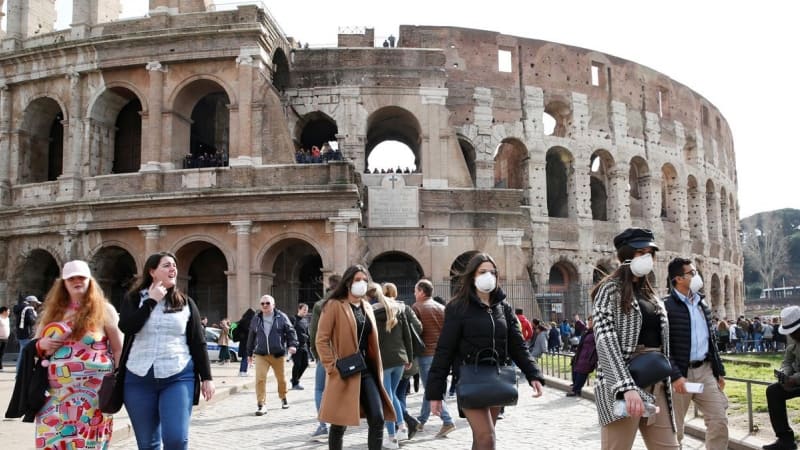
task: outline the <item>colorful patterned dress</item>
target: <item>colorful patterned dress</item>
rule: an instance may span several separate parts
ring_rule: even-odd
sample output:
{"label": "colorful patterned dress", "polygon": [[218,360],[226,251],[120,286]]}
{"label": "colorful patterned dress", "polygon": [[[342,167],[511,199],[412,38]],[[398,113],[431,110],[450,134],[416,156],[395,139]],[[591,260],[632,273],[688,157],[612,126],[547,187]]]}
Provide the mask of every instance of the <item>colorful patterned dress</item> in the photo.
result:
{"label": "colorful patterned dress", "polygon": [[[107,449],[111,439],[113,424],[112,415],[103,414],[99,409],[98,391],[104,374],[113,370],[113,360],[109,352],[109,340],[103,332],[88,332],[79,340],[69,340],[52,355],[48,369],[48,375],[50,387],[48,400],[36,417],[36,449],[68,450],[77,449]],[[68,331],[71,324],[62,322],[48,325],[45,329],[45,335],[52,336],[47,331],[52,326],[62,326]]]}

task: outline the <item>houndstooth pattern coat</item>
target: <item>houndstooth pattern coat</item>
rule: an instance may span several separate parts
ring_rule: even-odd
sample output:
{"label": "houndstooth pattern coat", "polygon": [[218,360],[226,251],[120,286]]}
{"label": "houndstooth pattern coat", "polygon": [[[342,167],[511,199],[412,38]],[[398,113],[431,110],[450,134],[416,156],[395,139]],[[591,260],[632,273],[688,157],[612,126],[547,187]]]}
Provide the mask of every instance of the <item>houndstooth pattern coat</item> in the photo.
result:
{"label": "houndstooth pattern coat", "polygon": [[[596,296],[593,313],[593,323],[598,361],[595,389],[596,401],[600,424],[604,426],[624,417],[613,415],[613,402],[627,390],[636,390],[645,402],[655,402],[654,396],[638,387],[628,371],[627,364],[636,348],[643,320],[637,300],[632,298],[632,310],[624,315],[621,304],[621,286],[618,280],[608,279],[600,286]],[[651,300],[656,304],[661,326],[661,334],[664,354],[669,358],[669,325],[663,302],[654,295]],[[671,385],[668,381],[666,385],[666,397],[673,428],[675,430],[671,391]]]}

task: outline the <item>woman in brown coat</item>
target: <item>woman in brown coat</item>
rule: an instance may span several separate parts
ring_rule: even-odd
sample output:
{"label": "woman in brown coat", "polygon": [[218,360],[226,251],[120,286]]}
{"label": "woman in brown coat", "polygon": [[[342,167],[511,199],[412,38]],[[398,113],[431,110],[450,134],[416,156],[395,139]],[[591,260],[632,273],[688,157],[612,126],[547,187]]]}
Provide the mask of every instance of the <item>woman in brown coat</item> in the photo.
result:
{"label": "woman in brown coat", "polygon": [[[383,377],[377,329],[372,309],[365,296],[370,278],[367,269],[359,264],[347,269],[324,305],[318,326],[315,342],[320,361],[326,369],[327,377],[319,413],[319,420],[331,424],[328,442],[331,450],[342,449],[343,436],[347,426],[358,426],[361,417],[366,418],[369,426],[368,437],[368,450],[380,450],[382,445],[384,420],[395,421],[396,417],[389,397],[383,387]],[[366,361],[367,369],[343,379],[335,365],[337,359],[349,356],[360,351]]]}

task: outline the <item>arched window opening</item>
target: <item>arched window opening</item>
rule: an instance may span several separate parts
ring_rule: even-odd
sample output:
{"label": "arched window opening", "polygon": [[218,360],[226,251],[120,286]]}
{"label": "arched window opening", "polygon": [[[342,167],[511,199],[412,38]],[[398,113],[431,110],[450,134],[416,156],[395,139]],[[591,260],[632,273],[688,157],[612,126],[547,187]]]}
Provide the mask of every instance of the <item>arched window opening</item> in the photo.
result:
{"label": "arched window opening", "polygon": [[64,130],[63,125],[64,115],[58,103],[51,98],[43,97],[31,102],[25,110],[20,128],[19,164],[18,168],[19,178],[19,183],[36,183],[48,181],[54,181],[62,174]]}
{"label": "arched window opening", "polygon": [[661,195],[661,204],[660,217],[671,222],[677,222],[680,209],[678,195],[678,182],[676,169],[670,164],[665,164],[662,168]]}
{"label": "arched window opening", "polygon": [[609,197],[608,193],[609,179],[609,172],[610,168],[613,164],[613,160],[608,152],[604,150],[598,150],[591,156],[590,163],[590,199],[592,215],[593,220],[608,221],[609,217],[608,211],[609,207]]}
{"label": "arched window opening", "polygon": [[367,160],[367,173],[412,173],[416,172],[415,155],[409,146],[401,142],[393,140],[388,140],[380,143],[373,148]]}
{"label": "arched window opening", "polygon": [[63,115],[59,112],[52,121],[49,134],[48,155],[48,170],[47,181],[54,181],[62,174],[63,168],[63,142],[64,136]]}
{"label": "arched window opening", "polygon": [[[408,159],[403,161],[395,160],[385,163],[388,167],[390,163],[395,171],[400,167],[401,171],[406,172],[406,165],[409,172],[418,172],[422,169],[420,164],[421,158],[421,128],[417,119],[410,111],[394,106],[388,106],[380,109],[371,114],[367,122],[367,139],[365,150],[364,170],[369,172],[380,171],[380,167],[372,165],[371,156],[375,149],[385,141],[395,141],[406,146],[413,156],[413,160]],[[390,154],[394,157],[405,153],[392,150]]]}
{"label": "arched window opening", "polygon": [[476,182],[476,153],[474,147],[470,142],[463,138],[459,138],[458,143],[465,161],[472,181],[472,185],[475,186]]}
{"label": "arched window opening", "polygon": [[630,216],[633,218],[641,218],[645,217],[646,209],[646,201],[650,194],[648,184],[650,180],[649,170],[645,161],[639,157],[635,157],[631,160],[629,172],[629,186],[630,208]]}
{"label": "arched window opening", "polygon": [[272,279],[267,281],[264,292],[268,292],[275,297],[278,307],[286,311],[295,311],[300,302],[312,305],[323,298],[324,290],[322,268],[322,258],[312,245],[300,239],[291,238],[282,241],[274,247],[275,257],[274,262],[270,265],[265,261],[261,264],[266,266],[261,270],[274,274]]}
{"label": "arched window opening", "polygon": [[277,90],[283,92],[289,84],[290,77],[289,62],[285,54],[282,49],[276,50],[272,60],[273,71],[272,76],[272,84]]}
{"label": "arched window opening", "polygon": [[569,194],[568,186],[571,173],[572,157],[566,150],[557,148],[549,149],[546,155],[546,171],[547,201],[548,215],[551,217],[560,217],[565,218],[569,216]]}
{"label": "arched window opening", "polygon": [[213,92],[200,99],[194,107],[191,114],[190,155],[186,156],[192,158],[186,162],[188,167],[219,167],[228,165],[229,147],[229,110],[228,106],[230,102],[226,93],[222,92]]}
{"label": "arched window opening", "polygon": [[527,185],[527,166],[528,159],[527,150],[521,142],[515,139],[505,139],[497,148],[494,158],[495,163],[494,168],[494,187],[498,188],[519,189],[524,189]]}
{"label": "arched window opening", "polygon": [[543,122],[544,134],[559,137],[566,137],[568,128],[570,124],[572,111],[568,105],[560,101],[554,101],[547,104],[542,118]]}
{"label": "arched window opening", "polygon": [[185,288],[188,295],[194,299],[199,309],[208,319],[209,324],[217,323],[220,319],[228,316],[228,292],[227,275],[228,267],[226,258],[220,249],[213,245],[205,242],[194,242],[181,249],[177,254],[179,275],[179,281],[182,270],[186,270],[184,274],[188,275],[187,284]]}
{"label": "arched window opening", "polygon": [[93,276],[98,282],[102,288],[104,293],[114,306],[119,310],[123,299],[136,280],[137,268],[136,262],[130,254],[123,248],[116,246],[108,246],[99,250],[92,259],[91,263]]}
{"label": "arched window opening", "polygon": [[117,117],[115,127],[116,129],[114,141],[114,157],[112,169],[112,173],[126,173],[137,172],[141,165],[141,149],[142,127],[141,115],[142,107],[141,103],[138,98],[134,98],[125,105],[119,113]]}
{"label": "arched window opening", "polygon": [[299,148],[296,149],[295,160],[298,163],[319,163],[329,161],[342,160],[342,155],[338,145],[337,138],[338,128],[334,120],[325,114],[317,111],[307,114],[298,122],[296,138],[299,143]]}
{"label": "arched window opening", "polygon": [[35,295],[40,301],[44,301],[46,295],[52,286],[54,281],[60,276],[60,269],[55,259],[48,251],[40,249],[34,249],[24,260],[17,274],[18,280],[17,287],[20,296]]}

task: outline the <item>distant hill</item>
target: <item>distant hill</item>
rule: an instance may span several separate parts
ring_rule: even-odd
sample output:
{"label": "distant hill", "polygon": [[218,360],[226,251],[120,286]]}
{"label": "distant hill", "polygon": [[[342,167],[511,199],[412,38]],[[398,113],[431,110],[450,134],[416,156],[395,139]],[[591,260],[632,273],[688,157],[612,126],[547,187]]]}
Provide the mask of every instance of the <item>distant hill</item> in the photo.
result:
{"label": "distant hill", "polygon": [[[790,237],[789,246],[789,263],[786,272],[777,276],[774,284],[779,287],[785,281],[786,286],[800,286],[800,210],[788,208],[778,210],[759,213],[740,220],[742,230],[757,228],[763,223],[769,220],[776,220],[781,224],[785,235]],[[760,287],[761,281],[757,272],[748,265],[748,256],[744,254],[744,280],[748,290],[747,298],[751,298],[755,295],[750,295],[752,285]]]}

